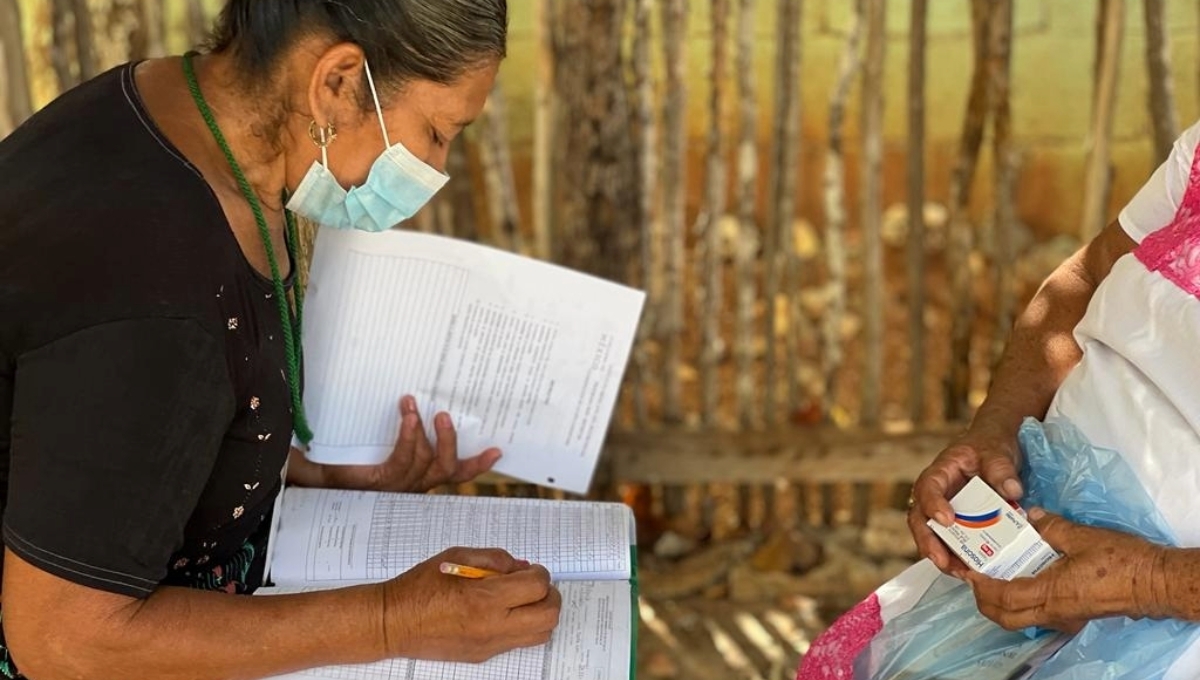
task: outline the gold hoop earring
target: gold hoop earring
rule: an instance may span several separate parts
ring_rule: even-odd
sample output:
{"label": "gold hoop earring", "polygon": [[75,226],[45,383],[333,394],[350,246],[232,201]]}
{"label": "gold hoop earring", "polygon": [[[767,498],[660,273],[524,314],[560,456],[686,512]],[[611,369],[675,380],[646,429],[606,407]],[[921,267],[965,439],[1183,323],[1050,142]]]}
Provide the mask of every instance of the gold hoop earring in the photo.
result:
{"label": "gold hoop earring", "polygon": [[337,138],[337,133],[336,128],[332,123],[321,127],[314,118],[309,127],[308,133],[314,144],[320,148],[324,148]]}

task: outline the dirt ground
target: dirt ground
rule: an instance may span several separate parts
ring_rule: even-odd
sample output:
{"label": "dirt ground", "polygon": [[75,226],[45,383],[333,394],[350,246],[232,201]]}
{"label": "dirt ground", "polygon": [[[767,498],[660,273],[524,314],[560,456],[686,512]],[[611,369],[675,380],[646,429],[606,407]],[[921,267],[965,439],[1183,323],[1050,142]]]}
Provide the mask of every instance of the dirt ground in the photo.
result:
{"label": "dirt ground", "polygon": [[837,616],[914,562],[916,556],[900,510],[874,512],[864,527],[810,528],[748,533],[702,545],[668,530],[640,561],[641,622],[638,646],[638,678],[687,678],[697,680],[783,680],[793,678],[798,661],[812,642]]}

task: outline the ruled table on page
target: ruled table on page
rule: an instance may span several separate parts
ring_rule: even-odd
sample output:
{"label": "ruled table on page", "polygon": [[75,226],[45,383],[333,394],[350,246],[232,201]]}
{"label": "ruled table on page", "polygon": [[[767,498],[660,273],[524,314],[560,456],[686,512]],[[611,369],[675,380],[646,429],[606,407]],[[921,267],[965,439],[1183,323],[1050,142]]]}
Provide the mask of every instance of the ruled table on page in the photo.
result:
{"label": "ruled table on page", "polygon": [[278,583],[360,582],[392,578],[450,547],[501,548],[522,559],[545,566],[557,580],[627,579],[631,576],[632,513],[623,504],[477,497],[442,496],[301,488],[288,488],[280,506],[278,528],[273,537],[272,578]]}

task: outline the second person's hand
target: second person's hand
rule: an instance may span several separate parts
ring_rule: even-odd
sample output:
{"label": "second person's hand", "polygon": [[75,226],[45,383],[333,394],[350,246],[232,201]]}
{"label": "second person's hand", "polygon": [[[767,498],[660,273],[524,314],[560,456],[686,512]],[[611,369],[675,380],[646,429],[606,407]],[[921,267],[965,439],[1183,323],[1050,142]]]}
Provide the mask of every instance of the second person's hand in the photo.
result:
{"label": "second person's hand", "polygon": [[908,516],[909,527],[921,555],[930,559],[939,570],[961,578],[967,573],[967,567],[944,546],[927,524],[929,518],[947,527],[954,521],[954,512],[948,501],[963,488],[972,477],[980,476],[1002,496],[1011,501],[1018,501],[1023,494],[1017,471],[1017,444],[1015,434],[1009,437],[976,431],[968,433],[943,451],[920,475],[914,485]]}
{"label": "second person's hand", "polygon": [[1032,507],[1028,517],[1036,530],[1063,557],[1036,577],[1002,581],[974,573],[968,574],[981,614],[1012,631],[1037,625],[1075,634],[1087,621],[1114,616],[1166,618],[1171,617],[1170,603],[1160,586],[1170,578],[1163,565],[1169,549],[1126,533],[1075,524],[1059,516]]}

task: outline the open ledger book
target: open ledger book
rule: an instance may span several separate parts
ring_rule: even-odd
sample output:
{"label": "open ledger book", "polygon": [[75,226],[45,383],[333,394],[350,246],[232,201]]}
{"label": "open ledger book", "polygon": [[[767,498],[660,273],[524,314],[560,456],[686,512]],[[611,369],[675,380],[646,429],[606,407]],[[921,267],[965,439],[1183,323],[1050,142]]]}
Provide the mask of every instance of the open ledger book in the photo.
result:
{"label": "open ledger book", "polygon": [[548,645],[509,652],[480,665],[395,659],[372,664],[314,669],[279,677],[291,680],[613,680],[632,678],[637,613],[633,513],[623,504],[500,498],[443,496],[314,489],[288,487],[279,501],[267,558],[271,587],[260,589],[259,595],[285,594],[387,580],[450,547],[504,548],[515,556],[547,567],[564,597],[559,625]]}
{"label": "open ledger book", "polygon": [[399,428],[398,399],[412,393],[427,424],[438,411],[448,411],[457,427],[459,450],[465,457],[496,445],[504,452],[494,471],[543,486],[586,494],[608,428],[645,299],[642,292],[536,260],[458,240],[401,230],[378,233],[321,228],[317,235],[306,297],[303,343],[306,370],[305,409],[314,437],[305,454],[312,461],[329,464],[378,464],[391,454]]}

